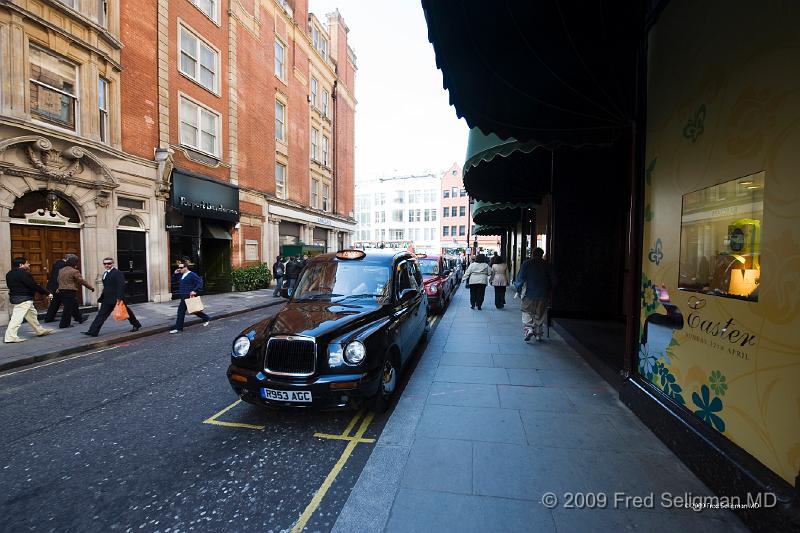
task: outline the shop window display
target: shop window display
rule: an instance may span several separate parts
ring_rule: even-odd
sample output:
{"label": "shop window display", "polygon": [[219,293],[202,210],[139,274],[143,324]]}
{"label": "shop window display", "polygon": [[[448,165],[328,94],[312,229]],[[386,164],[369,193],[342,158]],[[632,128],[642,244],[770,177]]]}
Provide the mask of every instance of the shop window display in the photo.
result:
{"label": "shop window display", "polygon": [[760,274],[760,246],[762,233],[764,185],[764,172],[732,180],[683,195],[682,209],[679,289],[726,297],[758,301]]}

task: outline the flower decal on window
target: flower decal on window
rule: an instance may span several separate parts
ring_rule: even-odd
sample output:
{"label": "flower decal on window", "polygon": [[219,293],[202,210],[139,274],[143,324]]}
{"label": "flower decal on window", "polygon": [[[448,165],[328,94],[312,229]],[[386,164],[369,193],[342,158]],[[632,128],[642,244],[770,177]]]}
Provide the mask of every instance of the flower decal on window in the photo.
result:
{"label": "flower decal on window", "polygon": [[652,281],[644,277],[643,276],[641,295],[641,306],[645,313],[648,315],[657,309],[659,304],[658,293],[655,286]]}
{"label": "flower decal on window", "polygon": [[714,370],[716,371],[712,371],[709,377],[710,387],[718,396],[724,396],[728,386],[726,382],[726,377],[718,370]]}
{"label": "flower decal on window", "polygon": [[710,388],[706,385],[702,385],[699,395],[697,392],[692,394],[692,399],[695,405],[699,408],[693,412],[697,416],[720,432],[725,432],[725,424],[723,420],[717,413],[721,412],[723,408],[723,404],[719,397],[710,398]]}

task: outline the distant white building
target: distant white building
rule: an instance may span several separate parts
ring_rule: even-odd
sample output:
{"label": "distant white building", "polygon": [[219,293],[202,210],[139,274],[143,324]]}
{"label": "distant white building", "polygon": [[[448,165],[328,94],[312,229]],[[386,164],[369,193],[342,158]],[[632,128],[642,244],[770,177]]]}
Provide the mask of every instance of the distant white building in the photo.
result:
{"label": "distant white building", "polygon": [[412,241],[416,252],[438,253],[441,248],[439,217],[441,206],[441,176],[427,174],[416,176],[401,176],[362,181],[357,181],[355,185],[355,217],[358,224],[353,240],[378,246],[381,242],[400,241]]}

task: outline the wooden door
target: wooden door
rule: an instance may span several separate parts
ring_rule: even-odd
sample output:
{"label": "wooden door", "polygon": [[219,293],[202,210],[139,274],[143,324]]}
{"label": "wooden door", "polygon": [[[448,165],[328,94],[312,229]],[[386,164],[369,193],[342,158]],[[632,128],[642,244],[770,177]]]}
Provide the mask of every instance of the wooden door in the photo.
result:
{"label": "wooden door", "polygon": [[[76,228],[68,228],[28,225],[21,225],[11,224],[11,254],[12,258],[23,256],[27,258],[31,266],[30,271],[36,282],[45,287],[50,270],[55,261],[64,257],[65,253],[74,253],[80,255],[80,230]],[[35,301],[37,309],[46,309],[48,301],[42,296],[37,294]],[[81,296],[81,291],[78,292],[79,303],[82,303]]]}

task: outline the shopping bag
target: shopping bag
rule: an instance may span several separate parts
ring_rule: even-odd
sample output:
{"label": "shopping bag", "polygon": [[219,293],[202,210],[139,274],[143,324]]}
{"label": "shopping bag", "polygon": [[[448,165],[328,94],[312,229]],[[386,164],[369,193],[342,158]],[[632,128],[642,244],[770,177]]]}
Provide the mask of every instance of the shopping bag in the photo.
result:
{"label": "shopping bag", "polygon": [[199,296],[194,296],[196,297],[189,298],[185,300],[186,305],[187,309],[187,312],[191,314],[203,311],[204,307],[202,302]]}
{"label": "shopping bag", "polygon": [[128,320],[129,316],[125,303],[121,300],[117,300],[115,307],[113,311],[113,318],[117,321],[121,321]]}

